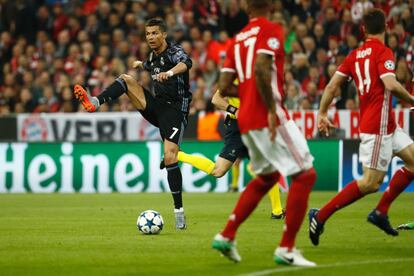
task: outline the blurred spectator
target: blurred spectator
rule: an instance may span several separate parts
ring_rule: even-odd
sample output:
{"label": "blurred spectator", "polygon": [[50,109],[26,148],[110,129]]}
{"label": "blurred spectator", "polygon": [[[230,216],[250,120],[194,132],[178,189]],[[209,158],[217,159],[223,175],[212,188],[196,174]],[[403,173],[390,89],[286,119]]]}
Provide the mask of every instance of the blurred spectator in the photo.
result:
{"label": "blurred spectator", "polygon": [[249,20],[248,16],[245,11],[241,10],[238,0],[229,0],[227,4],[227,5],[224,17],[224,23],[225,29],[227,33],[230,37],[232,37],[237,33],[247,24]]}
{"label": "blurred spectator", "polygon": [[398,59],[405,57],[405,53],[404,49],[400,47],[399,39],[397,34],[396,33],[392,33],[387,36],[387,45],[393,52],[396,59],[396,60],[400,60]]}
{"label": "blurred spectator", "polygon": [[325,35],[329,37],[331,36],[335,37],[339,37],[340,36],[340,32],[341,22],[338,20],[337,15],[334,8],[332,7],[328,7],[325,11],[325,18],[323,27]]}
{"label": "blurred spectator", "polygon": [[200,27],[202,31],[207,30],[212,31],[210,32],[215,33],[219,30],[220,10],[219,4],[217,0],[200,0],[194,1],[193,8],[194,18],[196,18]]}
{"label": "blurred spectator", "polygon": [[205,95],[206,98],[212,97],[213,91],[215,85],[218,80],[219,74],[216,63],[213,60],[209,59],[208,61],[207,59],[205,70],[203,74],[203,78],[205,83],[206,89],[205,89],[209,95]]}
{"label": "blurred spectator", "polygon": [[301,97],[299,90],[297,86],[293,84],[289,84],[287,87],[287,93],[286,97],[285,102],[286,107],[290,110],[298,110],[299,108],[300,101]]}
{"label": "blurred spectator", "polygon": [[[151,80],[146,72],[130,71],[133,60],[146,60],[150,50],[145,42],[144,23],[150,17],[162,17],[167,22],[169,38],[181,44],[194,62],[189,74],[192,94],[191,113],[196,113],[203,110],[216,87],[217,79],[230,39],[249,21],[246,12],[241,9],[240,0],[147,0],[119,1],[97,0],[73,1],[39,1],[17,0],[0,2],[0,113],[31,112],[35,110],[45,112],[78,112],[78,105],[72,100],[71,89],[75,83],[85,84],[93,95],[101,90],[120,74],[127,72],[135,77],[146,89],[151,89]],[[379,1],[357,0],[318,1],[314,0],[288,1],[276,0],[272,20],[285,26],[285,45],[286,55],[285,76],[286,102],[288,107],[294,109],[316,108],[320,93],[340,62],[363,40],[363,34],[360,28],[362,15],[369,7],[380,7],[386,12],[388,21],[387,42],[396,57],[396,76],[406,87],[411,88],[409,69],[414,65],[414,1]],[[334,108],[353,108],[358,105],[355,88],[352,82],[346,82],[337,93]],[[100,111],[119,111],[130,110],[131,106],[121,100],[104,108]],[[406,103],[394,102],[402,106]]]}

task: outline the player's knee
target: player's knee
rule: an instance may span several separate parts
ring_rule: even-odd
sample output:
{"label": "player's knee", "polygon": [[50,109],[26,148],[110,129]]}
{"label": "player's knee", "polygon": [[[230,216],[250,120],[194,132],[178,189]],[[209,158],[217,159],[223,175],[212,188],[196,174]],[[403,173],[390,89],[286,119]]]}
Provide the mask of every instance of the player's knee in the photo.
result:
{"label": "player's knee", "polygon": [[409,159],[405,158],[408,160],[403,160],[405,164],[404,165],[410,172],[414,172],[414,158],[413,157],[407,158]]}
{"label": "player's knee", "polygon": [[127,74],[121,74],[117,79],[123,82],[124,82],[125,85],[129,87],[133,85],[135,81],[133,77]]}
{"label": "player's knee", "polygon": [[311,187],[315,184],[317,176],[315,169],[313,167],[309,168],[311,169],[305,170],[296,175],[292,177],[292,180],[298,183],[303,183],[303,184]]}
{"label": "player's knee", "polygon": [[278,172],[273,172],[273,173],[261,175],[257,176],[265,183],[269,183],[272,184],[276,183],[279,179],[280,177],[280,173]]}
{"label": "player's knee", "polygon": [[370,178],[372,179],[367,178],[369,179],[360,179],[362,180],[358,181],[358,185],[359,189],[362,194],[367,194],[374,193],[379,190],[382,181],[377,180]]}
{"label": "player's knee", "polygon": [[177,152],[176,152],[172,150],[167,150],[169,151],[164,151],[164,161],[166,165],[174,164],[174,163],[178,162],[177,156]]}
{"label": "player's knee", "polygon": [[216,178],[220,178],[225,175],[225,172],[226,174],[227,170],[225,170],[222,168],[215,167],[211,174],[213,176]]}

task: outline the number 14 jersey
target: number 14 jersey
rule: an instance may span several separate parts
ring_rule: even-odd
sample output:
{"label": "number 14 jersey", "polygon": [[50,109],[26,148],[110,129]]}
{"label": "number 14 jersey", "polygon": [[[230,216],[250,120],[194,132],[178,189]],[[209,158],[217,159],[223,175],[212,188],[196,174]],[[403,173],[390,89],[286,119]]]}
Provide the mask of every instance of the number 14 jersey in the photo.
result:
{"label": "number 14 jersey", "polygon": [[392,112],[392,96],[390,92],[386,90],[381,78],[390,75],[395,75],[395,71],[394,56],[392,50],[384,45],[381,41],[373,38],[368,38],[361,46],[351,52],[339,67],[336,73],[345,77],[352,77],[356,85],[360,102],[360,133],[384,135],[394,132],[396,125],[394,116]]}
{"label": "number 14 jersey", "polygon": [[269,55],[273,59],[271,71],[271,85],[276,104],[276,113],[282,125],[290,119],[286,109],[283,104],[285,96],[283,90],[283,78],[284,74],[283,70],[284,58],[284,34],[282,26],[272,22],[263,17],[258,17],[250,20],[248,24],[235,36],[227,52],[225,62],[221,72],[231,72],[236,74],[239,82],[238,93],[240,100],[240,106],[238,116],[238,122],[241,133],[245,133],[251,130],[264,128],[268,126],[267,117],[267,109],[256,87],[255,70],[254,66],[257,54],[262,54]]}

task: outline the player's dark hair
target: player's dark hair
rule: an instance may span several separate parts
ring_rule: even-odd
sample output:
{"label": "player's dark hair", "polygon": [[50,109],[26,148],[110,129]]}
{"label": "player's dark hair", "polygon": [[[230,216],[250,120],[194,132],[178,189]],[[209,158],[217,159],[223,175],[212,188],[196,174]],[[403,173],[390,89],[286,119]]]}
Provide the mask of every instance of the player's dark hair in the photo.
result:
{"label": "player's dark hair", "polygon": [[250,9],[264,9],[269,7],[273,2],[273,0],[246,0],[246,2],[249,10]]}
{"label": "player's dark hair", "polygon": [[374,34],[372,35],[379,34],[385,32],[386,24],[386,19],[385,14],[382,10],[374,8],[365,13],[363,17],[363,24],[365,28],[367,34]]}
{"label": "player's dark hair", "polygon": [[153,26],[158,26],[161,32],[166,32],[167,30],[167,28],[165,22],[162,20],[157,18],[153,18],[148,20],[147,20],[145,24],[146,27]]}

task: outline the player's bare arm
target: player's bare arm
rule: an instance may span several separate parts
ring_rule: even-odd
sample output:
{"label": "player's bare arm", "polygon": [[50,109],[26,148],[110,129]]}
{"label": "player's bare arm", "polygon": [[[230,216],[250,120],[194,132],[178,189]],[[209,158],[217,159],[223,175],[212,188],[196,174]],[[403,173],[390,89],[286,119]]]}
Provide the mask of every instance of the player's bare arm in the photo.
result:
{"label": "player's bare arm", "polygon": [[409,104],[414,105],[414,96],[411,95],[396,79],[394,75],[388,75],[381,78],[381,79],[384,84],[385,88],[390,91],[393,95],[404,101],[408,102]]}
{"label": "player's bare arm", "polygon": [[[212,101],[212,102],[216,108],[220,110],[230,112],[228,113],[236,114],[238,107],[234,106],[230,104],[229,103],[226,97],[221,94],[220,90],[217,90],[213,96]],[[230,93],[233,94],[235,93],[237,96],[237,86],[233,85],[229,88]]]}
{"label": "player's bare arm", "polygon": [[188,69],[187,65],[185,63],[181,62],[178,63],[178,64],[168,71],[159,73],[156,77],[156,80],[160,82],[166,81],[167,79],[177,74],[180,74],[186,72]]}
{"label": "player's bare arm", "polygon": [[229,105],[228,101],[222,94],[221,96],[220,90],[217,90],[213,96],[212,98],[212,102],[217,109],[225,111]]}
{"label": "player's bare arm", "polygon": [[276,129],[277,123],[276,110],[275,99],[274,101],[271,85],[271,77],[273,57],[269,55],[263,54],[258,54],[255,62],[254,69],[256,81],[256,85],[260,95],[268,111],[268,125],[270,134],[270,138],[273,142],[276,136]]}
{"label": "player's bare arm", "polygon": [[327,114],[329,105],[331,104],[337,90],[346,79],[346,78],[338,74],[334,74],[333,76],[325,88],[321,99],[320,106],[317,117],[317,122],[318,130],[327,136],[329,136],[329,128],[334,126],[329,120]]}
{"label": "player's bare arm", "polygon": [[237,90],[231,89],[234,79],[235,81],[236,76],[234,73],[230,72],[221,72],[219,80],[219,89],[222,96],[237,96]]}

